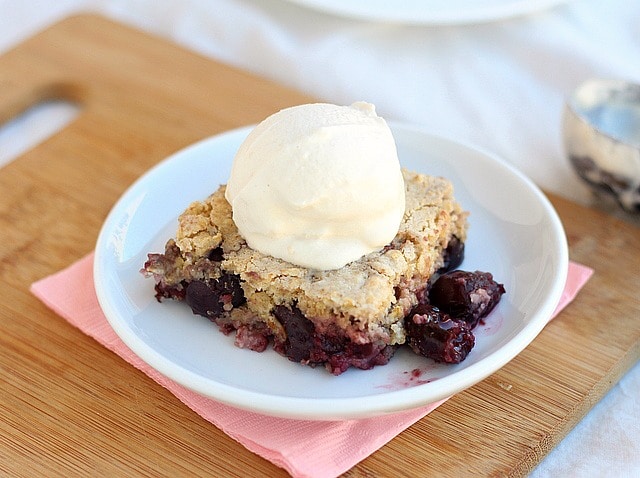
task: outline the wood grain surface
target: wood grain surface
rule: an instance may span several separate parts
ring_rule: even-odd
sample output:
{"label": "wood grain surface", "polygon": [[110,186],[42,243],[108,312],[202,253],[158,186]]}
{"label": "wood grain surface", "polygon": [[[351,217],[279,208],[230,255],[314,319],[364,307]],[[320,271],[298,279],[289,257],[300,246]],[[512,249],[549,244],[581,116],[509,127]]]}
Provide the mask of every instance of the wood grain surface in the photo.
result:
{"label": "wood grain surface", "polygon": [[[0,476],[287,476],[284,471],[253,454],[187,408],[169,392],[51,312],[27,291],[31,283],[67,266],[93,249],[99,229],[113,203],[138,176],[174,151],[214,133],[258,121],[282,107],[310,101],[308,96],[183,50],[164,41],[93,15],[67,18],[0,57],[0,122],[8,119],[41,100],[60,98],[76,102],[82,110],[77,119],[57,134],[0,170],[0,381]],[[571,258],[594,268],[596,273],[575,302],[559,315],[521,355],[485,381],[459,394],[345,474],[350,477],[389,476],[518,476],[528,473],[639,358],[640,319],[640,230],[613,218],[550,195],[567,229]]]}

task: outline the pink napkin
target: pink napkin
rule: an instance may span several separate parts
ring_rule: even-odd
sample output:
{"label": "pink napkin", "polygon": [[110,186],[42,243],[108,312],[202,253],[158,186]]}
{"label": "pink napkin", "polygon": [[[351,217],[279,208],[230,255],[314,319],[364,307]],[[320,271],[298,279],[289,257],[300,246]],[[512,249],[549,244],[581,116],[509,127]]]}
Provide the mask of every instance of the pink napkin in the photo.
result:
{"label": "pink napkin", "polygon": [[[49,307],[79,329],[122,357],[166,388],[192,409],[250,450],[286,470],[294,477],[335,477],[345,472],[445,401],[434,403],[418,409],[396,414],[367,419],[338,421],[310,421],[275,418],[233,408],[197,394],[162,376],[136,356],[119,338],[109,325],[98,304],[93,285],[93,254],[89,254],[66,269],[32,284],[31,291]],[[574,263],[570,263],[566,288],[554,316],[571,301],[593,273],[593,269]]]}

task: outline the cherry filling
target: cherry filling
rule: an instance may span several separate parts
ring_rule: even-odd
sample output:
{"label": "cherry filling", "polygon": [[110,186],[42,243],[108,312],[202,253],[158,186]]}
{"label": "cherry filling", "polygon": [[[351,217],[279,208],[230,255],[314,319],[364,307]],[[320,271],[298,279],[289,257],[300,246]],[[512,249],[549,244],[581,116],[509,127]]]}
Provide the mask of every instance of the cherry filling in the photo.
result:
{"label": "cherry filling", "polygon": [[198,280],[190,282],[186,288],[185,302],[192,308],[193,313],[212,319],[216,319],[225,311],[230,311],[233,307],[237,307],[246,302],[239,276],[232,274],[223,274],[219,279],[206,281]]}
{"label": "cherry filling", "polygon": [[491,273],[478,271],[472,272],[457,270],[442,275],[434,282],[429,291],[429,302],[444,312],[458,319],[466,321],[472,328],[496,306],[505,290],[503,285],[494,281]]}
{"label": "cherry filling", "polygon": [[463,262],[465,247],[464,243],[456,236],[452,236],[443,254],[443,266],[438,271],[438,273],[443,273],[455,269]]}
{"label": "cherry filling", "polygon": [[325,364],[326,368],[334,375],[339,375],[352,366],[364,370],[388,363],[395,350],[395,346],[390,346],[381,341],[372,343],[356,344],[339,334],[330,332],[322,334],[316,332],[314,324],[296,307],[276,306],[274,310],[274,314],[284,327],[287,337],[284,344],[275,344],[274,349],[294,362],[306,363],[310,365]]}
{"label": "cherry filling", "polygon": [[168,286],[160,282],[155,285],[155,295],[156,299],[160,302],[164,299],[171,299],[181,301],[185,299],[186,293],[186,288],[188,284],[184,280],[176,285],[172,286]]}
{"label": "cherry filling", "polygon": [[503,285],[493,280],[492,274],[478,271],[470,272],[457,270],[444,273],[431,286],[428,296],[428,303],[418,304],[405,319],[405,330],[408,344],[417,353],[439,362],[452,363],[459,363],[464,360],[475,344],[475,338],[472,331],[479,321],[488,315],[500,300],[505,291]]}
{"label": "cherry filling", "polygon": [[441,362],[453,364],[459,363],[464,360],[475,344],[475,339],[470,326],[463,320],[455,319],[430,304],[423,303],[417,305],[405,319],[405,329],[409,346],[418,354],[432,359],[437,362]]}
{"label": "cherry filling", "polygon": [[210,261],[215,262],[221,262],[224,258],[223,253],[223,249],[220,247],[218,247],[213,249],[208,253],[207,257]]}
{"label": "cherry filling", "polygon": [[[503,285],[495,281],[489,272],[452,270],[459,265],[464,256],[464,245],[458,238],[452,238],[444,254],[444,264],[436,281],[428,288],[428,292],[403,320],[407,343],[416,353],[440,362],[455,364],[464,360],[476,343],[472,330],[498,303],[505,292]],[[285,330],[286,340],[275,337],[274,350],[295,362],[316,365],[323,364],[333,375],[339,375],[350,367],[367,369],[388,363],[397,348],[380,340],[364,344],[354,343],[339,329],[330,327],[322,333],[317,332],[314,324],[294,305],[290,307],[279,305],[272,312]],[[156,284],[156,297],[185,300],[194,313],[214,320],[225,334],[236,331],[236,345],[262,352],[267,346],[272,333],[264,323],[238,325],[231,321],[226,313],[247,303],[239,275],[223,272],[218,279],[183,281],[170,287],[161,280]],[[223,250],[217,247],[209,253],[201,267],[212,267],[223,260]],[[158,263],[164,267],[169,257],[151,253],[145,267]]]}
{"label": "cherry filling", "polygon": [[283,347],[283,353],[291,360],[296,362],[309,361],[316,337],[314,324],[309,320],[296,308],[290,309],[284,306],[275,306],[274,314],[283,326],[287,337]]}

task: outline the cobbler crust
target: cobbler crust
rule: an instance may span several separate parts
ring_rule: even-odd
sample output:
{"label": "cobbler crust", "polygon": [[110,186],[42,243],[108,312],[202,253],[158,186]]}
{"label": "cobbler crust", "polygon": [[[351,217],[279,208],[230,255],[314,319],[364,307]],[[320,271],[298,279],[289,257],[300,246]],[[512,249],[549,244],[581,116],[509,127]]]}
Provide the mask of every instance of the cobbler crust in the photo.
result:
{"label": "cobbler crust", "polygon": [[[398,232],[392,243],[379,252],[373,252],[337,270],[321,271],[298,266],[251,249],[240,235],[232,219],[232,210],[224,195],[224,185],[205,200],[192,203],[180,217],[175,241],[169,240],[164,256],[147,264],[146,273],[163,282],[163,287],[178,287],[193,280],[215,279],[226,272],[240,277],[246,303],[238,307],[229,307],[222,321],[232,324],[226,331],[267,326],[277,343],[286,341],[285,329],[273,312],[277,306],[295,307],[313,323],[318,333],[337,330],[355,344],[364,344],[379,341],[388,345],[404,344],[406,338],[403,323],[404,316],[421,300],[430,279],[443,265],[443,253],[454,236],[464,244],[466,237],[466,215],[453,197],[453,187],[447,179],[424,175],[403,170],[406,192],[406,210]],[[208,261],[208,253],[222,247],[223,258],[221,262]]]}

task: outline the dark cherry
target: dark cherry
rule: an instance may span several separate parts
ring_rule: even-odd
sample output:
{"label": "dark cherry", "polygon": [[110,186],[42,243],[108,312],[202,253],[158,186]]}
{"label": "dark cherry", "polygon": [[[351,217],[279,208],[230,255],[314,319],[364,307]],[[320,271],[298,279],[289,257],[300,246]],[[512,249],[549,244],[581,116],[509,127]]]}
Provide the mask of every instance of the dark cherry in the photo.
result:
{"label": "dark cherry", "polygon": [[367,370],[377,365],[385,365],[394,354],[396,347],[388,345],[382,342],[374,343],[356,344],[334,331],[328,330],[321,334],[316,333],[314,324],[296,307],[276,306],[274,310],[274,314],[284,327],[287,337],[284,345],[278,344],[274,346],[277,351],[295,362],[304,362],[313,366],[320,364],[324,364],[328,371],[334,375],[339,375],[351,367]]}
{"label": "dark cherry", "polygon": [[195,314],[214,319],[218,318],[224,311],[228,311],[243,304],[246,301],[239,276],[232,274],[223,274],[219,279],[204,281],[198,280],[190,282],[186,288],[186,293],[185,300]]}
{"label": "dark cherry", "polygon": [[405,329],[407,336],[407,342],[414,352],[438,362],[457,364],[464,360],[475,344],[475,338],[469,325],[463,320],[457,320],[429,304],[422,303],[416,306],[405,319]]}
{"label": "dark cherry", "polygon": [[457,319],[461,319],[467,322],[472,328],[494,308],[505,291],[504,286],[494,280],[491,273],[478,271],[470,272],[457,270],[443,274],[434,282],[429,291],[429,303],[446,313]]}
{"label": "dark cherry", "polygon": [[314,343],[314,334],[315,328],[312,322],[307,319],[297,307],[291,309],[285,306],[276,306],[273,313],[283,326],[287,336],[284,346],[284,354],[293,361],[298,362],[309,360]]}
{"label": "dark cherry", "polygon": [[334,375],[338,375],[342,373],[352,366],[364,370],[370,369],[377,365],[383,365],[387,364],[394,354],[397,346],[392,346],[381,343],[372,343],[360,344],[348,343],[343,352],[327,356],[326,368]]}
{"label": "dark cherry", "polygon": [[217,262],[221,262],[223,259],[223,249],[220,247],[218,247],[213,249],[208,253],[207,257],[210,261]]}
{"label": "dark cherry", "polygon": [[465,244],[456,236],[452,236],[443,255],[444,264],[438,271],[438,273],[442,273],[453,270],[460,266],[464,259]]}

